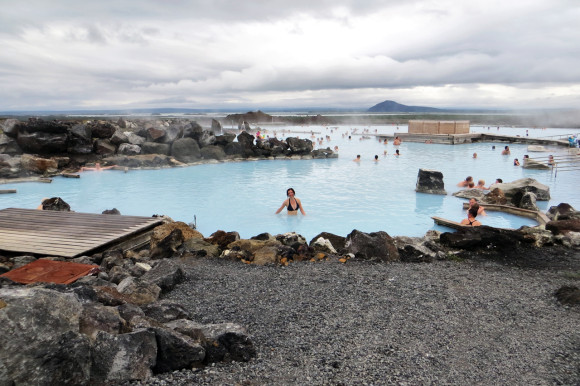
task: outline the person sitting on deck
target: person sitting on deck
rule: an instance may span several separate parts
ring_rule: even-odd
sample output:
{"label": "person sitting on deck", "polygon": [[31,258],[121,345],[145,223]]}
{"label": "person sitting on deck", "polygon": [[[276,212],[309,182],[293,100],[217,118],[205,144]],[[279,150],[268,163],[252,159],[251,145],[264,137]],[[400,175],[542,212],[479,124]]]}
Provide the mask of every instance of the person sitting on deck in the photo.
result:
{"label": "person sitting on deck", "polygon": [[462,181],[457,184],[458,187],[468,187],[470,182],[474,181],[472,176],[467,176],[465,180]]}
{"label": "person sitting on deck", "polygon": [[479,205],[476,204],[470,208],[467,213],[467,218],[462,220],[461,223],[462,225],[475,226],[480,226],[482,225],[480,221],[476,220],[477,214],[479,209]]}

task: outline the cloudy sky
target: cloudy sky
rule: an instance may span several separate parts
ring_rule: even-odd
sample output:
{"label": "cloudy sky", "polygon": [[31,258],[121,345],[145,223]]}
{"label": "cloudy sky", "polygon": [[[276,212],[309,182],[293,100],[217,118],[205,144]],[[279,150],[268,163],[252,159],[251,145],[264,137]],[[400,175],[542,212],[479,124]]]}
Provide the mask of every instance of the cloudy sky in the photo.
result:
{"label": "cloudy sky", "polygon": [[574,0],[226,0],[110,0],[89,1],[69,0],[0,0],[0,111],[172,107],[241,109],[294,107],[367,108],[386,99],[409,105],[494,108],[580,107],[580,1]]}

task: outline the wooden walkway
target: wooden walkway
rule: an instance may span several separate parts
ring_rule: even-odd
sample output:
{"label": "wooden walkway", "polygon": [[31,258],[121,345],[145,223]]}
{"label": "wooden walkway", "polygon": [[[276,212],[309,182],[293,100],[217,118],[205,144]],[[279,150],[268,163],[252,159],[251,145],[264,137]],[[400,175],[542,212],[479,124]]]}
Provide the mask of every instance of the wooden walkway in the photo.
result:
{"label": "wooden walkway", "polygon": [[70,258],[90,254],[122,243],[147,233],[162,222],[160,218],[114,215],[94,214],[71,212],[47,211],[32,209],[7,208],[0,211],[0,251],[5,251],[41,255],[66,257]]}

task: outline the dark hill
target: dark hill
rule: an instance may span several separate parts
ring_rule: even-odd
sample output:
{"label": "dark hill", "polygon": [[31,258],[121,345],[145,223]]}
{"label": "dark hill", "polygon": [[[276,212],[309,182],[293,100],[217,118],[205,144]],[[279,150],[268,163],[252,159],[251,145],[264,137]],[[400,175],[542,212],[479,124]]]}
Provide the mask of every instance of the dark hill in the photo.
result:
{"label": "dark hill", "polygon": [[409,106],[397,103],[397,102],[387,100],[368,109],[368,112],[421,112],[419,113],[428,112],[444,112],[445,110],[436,108],[417,106]]}

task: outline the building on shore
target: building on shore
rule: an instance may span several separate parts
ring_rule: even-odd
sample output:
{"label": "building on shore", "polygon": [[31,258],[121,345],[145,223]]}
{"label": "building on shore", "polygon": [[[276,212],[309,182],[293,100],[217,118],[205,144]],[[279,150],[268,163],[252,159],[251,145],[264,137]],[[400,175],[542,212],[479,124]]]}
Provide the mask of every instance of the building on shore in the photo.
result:
{"label": "building on shore", "polygon": [[470,131],[470,121],[447,121],[425,120],[409,120],[408,125],[408,133],[413,134],[468,134]]}

